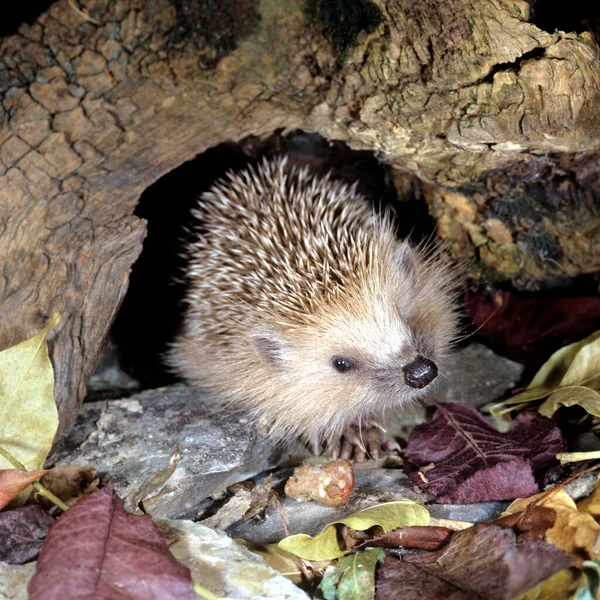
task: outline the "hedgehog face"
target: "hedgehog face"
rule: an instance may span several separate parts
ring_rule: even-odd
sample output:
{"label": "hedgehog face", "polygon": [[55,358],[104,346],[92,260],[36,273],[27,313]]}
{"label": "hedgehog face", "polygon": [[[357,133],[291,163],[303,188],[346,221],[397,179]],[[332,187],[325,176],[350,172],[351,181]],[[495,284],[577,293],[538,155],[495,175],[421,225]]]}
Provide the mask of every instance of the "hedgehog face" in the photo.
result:
{"label": "hedgehog face", "polygon": [[347,411],[349,406],[360,413],[372,413],[385,406],[395,405],[418,397],[420,392],[434,381],[438,373],[438,364],[447,350],[444,340],[452,338],[454,326],[452,319],[445,321],[440,317],[448,310],[437,312],[430,302],[426,310],[400,306],[405,300],[393,286],[376,295],[369,291],[360,291],[352,296],[346,296],[327,308],[315,320],[315,324],[255,336],[254,346],[264,364],[268,365],[271,377],[280,380],[280,389],[297,398],[311,397],[320,398],[324,411]]}

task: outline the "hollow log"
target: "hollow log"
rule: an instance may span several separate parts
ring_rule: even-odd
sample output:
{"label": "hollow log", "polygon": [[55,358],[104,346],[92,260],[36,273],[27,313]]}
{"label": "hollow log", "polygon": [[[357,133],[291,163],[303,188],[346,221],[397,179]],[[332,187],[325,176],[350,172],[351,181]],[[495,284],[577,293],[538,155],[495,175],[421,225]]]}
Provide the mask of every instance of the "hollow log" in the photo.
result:
{"label": "hollow log", "polygon": [[[4,262],[0,285],[0,349],[39,331],[51,313],[61,311],[63,319],[51,343],[62,435],[69,429],[127,286],[130,269],[141,250],[146,224],[133,214],[141,192],[166,173],[219,142],[298,128],[348,143],[352,148],[372,150],[399,172],[411,173],[426,181],[429,205],[457,254],[476,255],[475,274],[526,284],[548,276],[548,264],[571,276],[597,269],[600,132],[600,52],[592,33],[546,32],[530,22],[530,3],[523,0],[323,0],[318,4],[303,0],[58,0],[33,23],[0,41],[0,254]],[[563,223],[582,224],[577,239],[563,235]],[[531,183],[519,197],[517,183],[525,178]],[[553,217],[555,210],[564,210],[562,221]],[[547,183],[535,188],[542,171]]]}

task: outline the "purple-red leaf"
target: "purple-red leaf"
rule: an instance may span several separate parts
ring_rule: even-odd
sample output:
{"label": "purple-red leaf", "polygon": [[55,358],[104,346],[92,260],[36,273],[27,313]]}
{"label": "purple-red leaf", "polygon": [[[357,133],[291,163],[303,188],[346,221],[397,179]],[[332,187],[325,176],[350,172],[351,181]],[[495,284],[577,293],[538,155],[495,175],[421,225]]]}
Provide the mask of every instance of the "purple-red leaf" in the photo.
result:
{"label": "purple-red leaf", "polygon": [[439,407],[430,423],[417,426],[412,431],[408,441],[405,471],[414,483],[437,498],[440,503],[470,503],[495,500],[505,500],[530,496],[538,492],[538,483],[542,483],[550,470],[557,468],[558,462],[554,456],[565,449],[565,444],[558,429],[551,420],[536,414],[525,413],[518,416],[519,425],[507,433],[500,433],[472,407],[461,404],[444,404]]}
{"label": "purple-red leaf", "polygon": [[105,488],[82,499],[59,518],[50,531],[38,560],[37,570],[28,587],[30,600],[64,600],[90,598],[97,600],[167,600],[174,599],[193,600],[195,596],[189,570],[173,558],[164,539],[149,516],[129,514],[123,508],[123,502],[111,489]]}
{"label": "purple-red leaf", "polygon": [[31,505],[0,513],[0,561],[10,564],[23,564],[36,558],[39,553],[50,526],[54,523],[54,519],[39,506]]}
{"label": "purple-red leaf", "polygon": [[451,584],[407,562],[387,556],[379,567],[376,574],[376,600],[418,600],[482,600],[479,596],[471,592],[462,590]]}
{"label": "purple-red leaf", "polygon": [[480,524],[456,533],[451,539],[448,545],[436,552],[415,554],[404,557],[405,561],[419,567],[451,584],[485,598],[496,600],[510,600],[572,564],[573,560],[557,547],[542,540],[517,541],[515,534],[511,529],[502,528],[492,524]]}

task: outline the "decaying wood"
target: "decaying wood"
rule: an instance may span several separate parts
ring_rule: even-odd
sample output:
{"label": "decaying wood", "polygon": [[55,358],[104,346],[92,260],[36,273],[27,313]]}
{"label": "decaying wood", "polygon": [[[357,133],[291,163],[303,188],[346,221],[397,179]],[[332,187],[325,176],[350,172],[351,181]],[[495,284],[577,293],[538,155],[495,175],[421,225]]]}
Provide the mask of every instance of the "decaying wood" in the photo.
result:
{"label": "decaying wood", "polygon": [[[145,224],[132,214],[141,192],[162,175],[218,142],[269,133],[278,128],[300,128],[377,152],[395,168],[412,172],[430,183],[429,199],[458,250],[476,246],[484,265],[493,273],[503,272],[485,255],[497,253],[488,240],[512,252],[527,224],[506,224],[498,207],[490,215],[477,203],[503,197],[499,187],[490,192],[487,186],[494,169],[525,170],[534,179],[540,160],[557,173],[563,163],[586,165],[598,185],[595,152],[599,152],[600,51],[589,33],[546,32],[529,23],[529,3],[523,0],[354,0],[292,1],[269,0],[59,0],[33,24],[0,42],[0,90],[3,108],[0,135],[0,254],[4,261],[0,290],[0,347],[6,347],[39,330],[52,311],[60,310],[64,318],[52,344],[62,433],[68,429],[126,288],[129,270],[141,250]],[[597,255],[579,262],[570,257],[568,275],[597,268]],[[594,214],[586,195],[579,195],[581,218]],[[505,276],[535,279],[541,267],[535,269]],[[581,244],[592,243],[593,232],[583,230]],[[467,225],[456,225],[453,209]]]}

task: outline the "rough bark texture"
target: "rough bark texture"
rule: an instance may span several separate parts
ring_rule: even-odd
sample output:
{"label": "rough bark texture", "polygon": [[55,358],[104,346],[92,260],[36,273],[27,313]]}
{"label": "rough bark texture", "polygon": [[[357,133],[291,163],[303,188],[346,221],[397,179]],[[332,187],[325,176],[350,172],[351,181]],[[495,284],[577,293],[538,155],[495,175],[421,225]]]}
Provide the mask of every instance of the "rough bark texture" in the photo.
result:
{"label": "rough bark texture", "polygon": [[[126,287],[129,270],[140,251],[145,225],[132,214],[141,192],[162,175],[216,143],[285,128],[300,128],[376,151],[396,168],[417,174],[431,184],[429,196],[446,234],[462,254],[477,248],[484,267],[493,275],[533,281],[544,268],[538,264],[517,273],[497,265],[503,252],[510,254],[530,230],[527,223],[510,221],[505,205],[512,201],[493,180],[498,169],[508,169],[514,181],[521,170],[533,181],[542,161],[554,174],[565,168],[578,191],[568,196],[578,219],[588,223],[597,210],[600,76],[600,52],[590,33],[548,33],[529,23],[529,3],[515,0],[354,0],[292,1],[269,0],[59,0],[33,24],[0,41],[0,256],[5,257],[0,288],[0,347],[6,347],[37,331],[54,310],[64,315],[52,346],[62,433],[69,428]],[[547,255],[570,275],[599,268],[593,248],[576,260],[559,237]],[[597,231],[585,230],[573,244],[592,247]],[[549,237],[561,234],[533,217],[533,225]],[[549,201],[527,191],[532,204]],[[455,210],[469,217],[464,224],[456,223]],[[592,181],[597,195],[581,191]]]}

